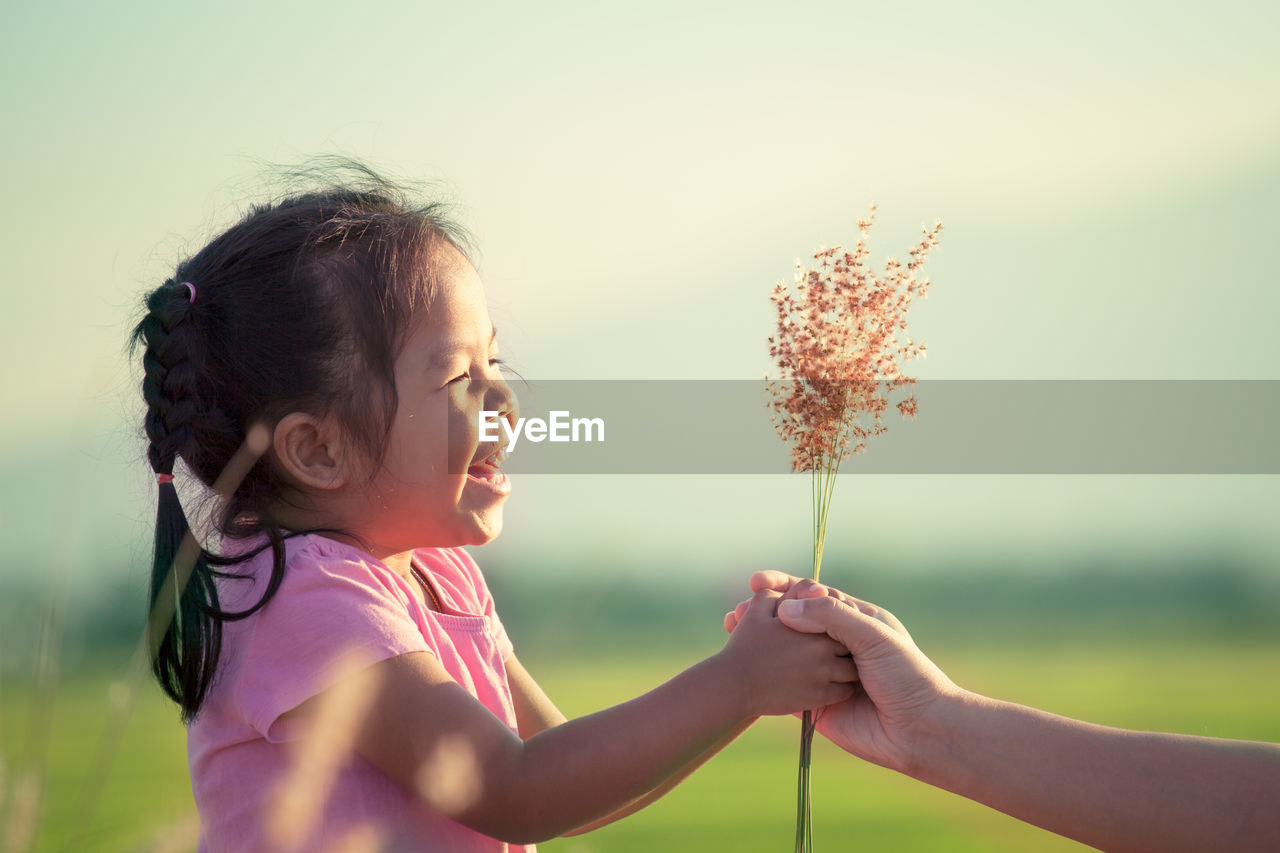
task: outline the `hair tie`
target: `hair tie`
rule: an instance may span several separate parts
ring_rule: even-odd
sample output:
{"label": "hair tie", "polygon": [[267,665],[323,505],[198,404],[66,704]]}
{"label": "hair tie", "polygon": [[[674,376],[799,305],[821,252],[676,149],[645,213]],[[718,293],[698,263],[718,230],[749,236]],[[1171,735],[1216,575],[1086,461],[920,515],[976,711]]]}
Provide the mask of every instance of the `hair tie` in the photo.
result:
{"label": "hair tie", "polygon": [[175,477],[171,474],[157,474],[157,483],[162,485],[168,483],[172,483]]}
{"label": "hair tie", "polygon": [[196,298],[196,287],[189,281],[182,282],[182,286],[186,287],[189,291],[190,297],[189,301],[193,304]]}

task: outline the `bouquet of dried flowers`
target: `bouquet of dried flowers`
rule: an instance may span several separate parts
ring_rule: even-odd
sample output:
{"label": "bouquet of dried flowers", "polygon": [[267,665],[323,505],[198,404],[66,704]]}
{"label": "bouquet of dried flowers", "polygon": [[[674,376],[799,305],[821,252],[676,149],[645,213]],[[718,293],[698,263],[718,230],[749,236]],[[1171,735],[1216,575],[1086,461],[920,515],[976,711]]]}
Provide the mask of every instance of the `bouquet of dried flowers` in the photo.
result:
{"label": "bouquet of dried flowers", "polygon": [[[777,312],[777,334],[769,338],[770,352],[782,376],[769,384],[773,422],[781,437],[792,445],[792,470],[812,472],[813,540],[813,580],[819,579],[829,509],[840,463],[852,453],[864,452],[867,439],[887,431],[881,419],[892,391],[916,381],[902,374],[899,362],[925,356],[926,347],[905,337],[905,313],[914,297],[925,297],[930,281],[916,276],[943,228],[940,222],[925,230],[904,268],[895,258],[888,261],[882,278],[865,267],[867,235],[876,211],[872,204],[868,219],[858,221],[860,236],[853,252],[819,246],[811,269],[797,260],[794,289],[779,281],[771,297]],[[796,852],[811,852],[810,762],[815,719],[812,711],[803,715],[798,788]],[[912,395],[896,403],[901,415],[914,418],[918,404]]]}

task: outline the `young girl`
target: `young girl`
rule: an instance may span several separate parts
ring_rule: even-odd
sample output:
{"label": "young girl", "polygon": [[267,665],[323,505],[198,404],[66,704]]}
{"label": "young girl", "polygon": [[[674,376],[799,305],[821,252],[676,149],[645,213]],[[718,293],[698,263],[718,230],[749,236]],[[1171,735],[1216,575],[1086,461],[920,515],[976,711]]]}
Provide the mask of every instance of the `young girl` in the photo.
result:
{"label": "young girl", "polygon": [[[485,544],[499,534],[510,486],[495,444],[478,442],[478,412],[496,410],[514,421],[518,403],[498,371],[497,340],[464,238],[437,205],[414,205],[398,189],[357,165],[354,178],[257,208],[176,269],[174,277],[149,294],[134,338],[144,346],[147,452],[160,486],[151,604],[158,613],[174,593],[164,585],[174,565],[181,589],[176,615],[153,626],[154,672],[187,723],[191,778],[202,823],[202,851],[288,849],[505,850],[607,823],[654,801],[763,714],[787,714],[847,698],[856,675],[842,647],[825,637],[788,631],[773,615],[775,593],[760,593],[723,649],[642,697],[568,722],[517,659],[479,568],[460,546]],[[186,583],[181,543],[190,530],[172,480],[178,458],[207,487],[219,481],[215,519],[222,545],[198,552]],[[241,479],[233,470],[251,435],[265,436],[263,452]]]}

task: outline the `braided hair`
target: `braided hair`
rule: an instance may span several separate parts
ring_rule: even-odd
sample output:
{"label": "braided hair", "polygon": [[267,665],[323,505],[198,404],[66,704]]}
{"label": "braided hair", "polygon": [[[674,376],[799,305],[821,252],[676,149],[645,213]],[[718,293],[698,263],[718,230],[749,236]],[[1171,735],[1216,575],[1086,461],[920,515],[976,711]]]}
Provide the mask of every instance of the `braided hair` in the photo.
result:
{"label": "braided hair", "polygon": [[[238,222],[176,268],[176,275],[145,296],[145,311],[131,338],[142,349],[147,457],[159,483],[148,624],[154,674],[188,723],[198,712],[214,679],[220,654],[222,622],[246,618],[267,604],[279,587],[285,571],[284,539],[307,531],[285,531],[271,516],[287,484],[269,457],[259,460],[268,442],[258,439],[289,411],[305,411],[322,418],[333,413],[372,460],[381,461],[397,403],[393,368],[406,334],[435,293],[434,248],[443,240],[469,257],[469,239],[440,203],[417,203],[403,190],[356,161],[327,157],[293,174],[320,187],[255,206]],[[225,538],[267,537],[265,545],[232,557],[205,548],[193,534],[172,479],[178,459],[206,487],[220,490],[212,527]],[[271,574],[261,598],[243,611],[221,609],[216,578],[246,579],[222,568],[246,560],[269,547],[273,554]],[[253,450],[229,484],[224,474],[244,458],[246,445]]]}

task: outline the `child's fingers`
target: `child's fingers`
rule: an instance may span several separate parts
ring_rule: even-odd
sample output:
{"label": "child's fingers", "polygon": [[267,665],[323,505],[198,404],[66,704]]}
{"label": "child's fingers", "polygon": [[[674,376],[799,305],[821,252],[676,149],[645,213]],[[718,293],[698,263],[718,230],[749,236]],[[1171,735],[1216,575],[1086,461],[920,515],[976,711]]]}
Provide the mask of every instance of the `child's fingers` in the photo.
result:
{"label": "child's fingers", "polygon": [[753,593],[768,589],[781,593],[787,592],[793,584],[798,582],[802,579],[780,572],[771,570],[756,571],[750,578],[750,587]]}
{"label": "child's fingers", "polygon": [[779,593],[771,589],[763,589],[755,592],[751,599],[746,602],[746,607],[740,615],[739,622],[751,619],[761,620],[773,618],[776,614],[777,603],[782,597]]}
{"label": "child's fingers", "polygon": [[734,627],[742,621],[751,603],[751,599],[747,599],[739,603],[734,610],[726,614],[725,621],[726,630],[731,633]]}
{"label": "child's fingers", "polygon": [[859,681],[860,677],[856,666],[852,658],[846,655],[844,656],[837,656],[833,664],[830,679],[832,682],[843,683],[854,683]]}
{"label": "child's fingers", "polygon": [[758,592],[767,589],[782,593],[784,599],[820,597],[828,594],[828,588],[808,578],[799,578],[780,572],[768,570],[756,572],[750,579],[750,586],[753,592]]}
{"label": "child's fingers", "polygon": [[822,702],[823,707],[830,705],[846,701],[854,695],[855,689],[853,683],[836,683],[834,682],[827,685]]}
{"label": "child's fingers", "polygon": [[[830,589],[809,579],[801,579],[777,600],[781,600],[816,598],[829,595],[842,596],[837,590]],[[725,615],[724,624],[727,632],[732,633],[737,624],[741,622],[754,599],[748,599],[739,603],[734,610]],[[769,587],[764,587],[756,593],[763,593],[777,592]]]}
{"label": "child's fingers", "polygon": [[815,640],[821,640],[827,656],[824,662],[831,680],[840,682],[857,681],[859,677],[857,672],[856,663],[849,651],[841,642],[828,636],[811,638]]}
{"label": "child's fingers", "polygon": [[746,600],[739,603],[734,610],[728,612],[725,616],[725,627],[727,631],[731,633],[736,626],[743,618],[750,604],[750,600]]}
{"label": "child's fingers", "polygon": [[829,588],[810,579],[803,579],[792,586],[790,590],[782,597],[787,600],[796,599],[818,598],[826,596],[830,594]]}

